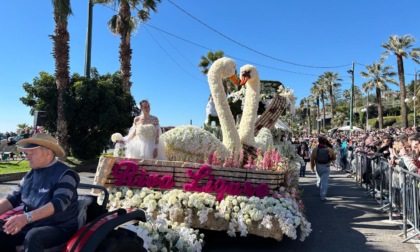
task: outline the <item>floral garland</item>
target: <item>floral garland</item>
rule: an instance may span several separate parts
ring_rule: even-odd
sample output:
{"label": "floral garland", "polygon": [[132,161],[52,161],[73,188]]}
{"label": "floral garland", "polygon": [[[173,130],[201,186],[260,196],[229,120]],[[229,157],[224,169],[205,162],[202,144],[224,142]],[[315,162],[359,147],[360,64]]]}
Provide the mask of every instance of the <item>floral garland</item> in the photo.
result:
{"label": "floral garland", "polygon": [[[283,234],[288,236],[293,239],[297,239],[297,229],[300,228],[300,240],[302,241],[311,233],[311,225],[307,220],[302,211],[303,206],[296,191],[289,193],[285,192],[285,188],[281,188],[281,193],[270,197],[258,198],[260,197],[228,196],[220,202],[216,201],[216,196],[206,193],[187,192],[180,190],[171,190],[163,193],[145,188],[133,191],[125,187],[111,189],[108,208],[111,210],[119,208],[143,208],[147,213],[151,214],[156,211],[160,215],[167,217],[172,221],[178,221],[180,216],[184,217],[183,223],[188,226],[192,221],[194,212],[199,218],[200,223],[207,222],[209,214],[213,214],[215,218],[222,218],[229,221],[229,227],[228,234],[235,237],[237,231],[242,236],[246,236],[248,232],[248,226],[254,221],[260,222],[259,225],[271,230],[273,226],[273,221],[277,222]],[[104,198],[99,197],[99,201]]]}

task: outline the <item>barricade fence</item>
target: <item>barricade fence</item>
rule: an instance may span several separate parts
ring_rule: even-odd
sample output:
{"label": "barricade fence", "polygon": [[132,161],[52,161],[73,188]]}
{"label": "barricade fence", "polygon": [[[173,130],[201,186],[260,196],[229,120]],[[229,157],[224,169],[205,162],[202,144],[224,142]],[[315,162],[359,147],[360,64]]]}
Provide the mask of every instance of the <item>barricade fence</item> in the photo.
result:
{"label": "barricade fence", "polygon": [[[349,161],[350,168],[354,176],[355,182],[360,186],[366,189],[365,196],[372,197],[379,203],[379,209],[388,213],[390,221],[397,216],[402,217],[403,225],[403,231],[398,235],[404,237],[403,243],[419,235],[420,233],[420,175],[409,171],[397,165],[396,166],[390,165],[389,160],[381,156],[370,156],[365,152],[361,151],[354,154]],[[410,237],[407,236],[410,231]]]}

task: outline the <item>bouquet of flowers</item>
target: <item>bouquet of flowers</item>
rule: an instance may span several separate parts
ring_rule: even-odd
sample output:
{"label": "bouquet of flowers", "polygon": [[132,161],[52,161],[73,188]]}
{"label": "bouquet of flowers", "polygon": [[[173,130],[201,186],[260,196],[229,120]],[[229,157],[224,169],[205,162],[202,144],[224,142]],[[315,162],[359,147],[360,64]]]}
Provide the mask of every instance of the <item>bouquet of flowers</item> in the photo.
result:
{"label": "bouquet of flowers", "polygon": [[111,140],[114,144],[115,143],[113,156],[116,157],[125,157],[126,155],[126,146],[124,138],[120,133],[115,133],[111,135]]}

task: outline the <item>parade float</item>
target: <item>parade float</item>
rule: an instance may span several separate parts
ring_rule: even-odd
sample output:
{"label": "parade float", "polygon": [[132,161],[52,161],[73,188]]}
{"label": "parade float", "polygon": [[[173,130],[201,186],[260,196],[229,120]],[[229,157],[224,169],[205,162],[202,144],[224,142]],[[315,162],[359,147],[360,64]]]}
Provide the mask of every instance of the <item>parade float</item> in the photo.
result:
{"label": "parade float", "polygon": [[261,88],[257,69],[250,65],[243,66],[240,72],[241,84],[247,86],[238,97],[246,98],[238,130],[229,108],[222,84],[222,79],[235,76],[236,64],[231,59],[223,58],[215,61],[208,73],[208,80],[219,118],[223,142],[206,130],[192,126],[179,126],[161,135],[160,142],[168,160],[131,159],[123,157],[101,157],[95,177],[95,183],[107,187],[110,193],[109,209],[126,208],[142,208],[148,214],[149,222],[126,227],[136,232],[145,242],[145,247],[151,251],[164,251],[173,247],[182,248],[188,251],[200,251],[203,243],[203,236],[198,233],[198,229],[225,231],[230,236],[246,236],[250,234],[271,238],[281,241],[285,235],[293,239],[298,238],[303,241],[311,232],[311,224],[307,221],[298,189],[298,172],[301,160],[293,146],[287,142],[282,142],[273,130],[278,117],[291,105],[290,98],[293,91],[285,89],[280,85],[272,92],[264,113],[257,118],[258,103],[261,99]]}

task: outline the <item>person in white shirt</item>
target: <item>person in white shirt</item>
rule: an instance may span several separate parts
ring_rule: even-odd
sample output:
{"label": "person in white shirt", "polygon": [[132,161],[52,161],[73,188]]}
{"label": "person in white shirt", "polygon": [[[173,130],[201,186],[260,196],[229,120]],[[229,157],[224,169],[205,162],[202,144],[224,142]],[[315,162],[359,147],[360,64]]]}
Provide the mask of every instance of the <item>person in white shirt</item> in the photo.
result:
{"label": "person in white shirt", "polygon": [[220,124],[218,116],[213,99],[212,95],[210,95],[206,108],[206,124],[210,126],[214,120],[216,126],[220,126]]}

